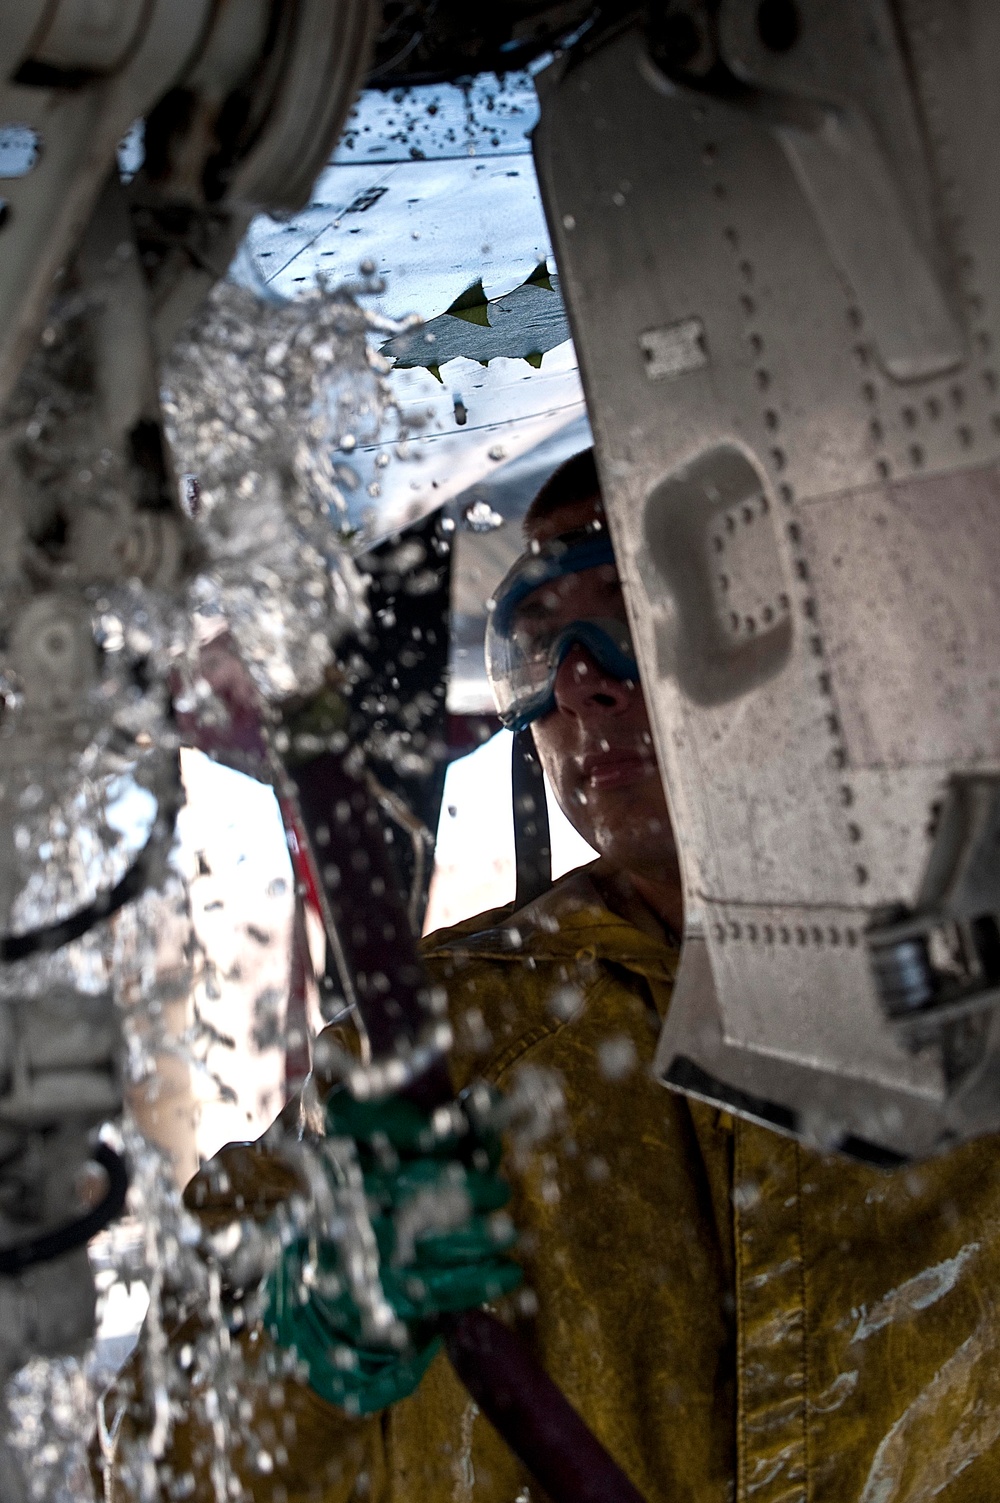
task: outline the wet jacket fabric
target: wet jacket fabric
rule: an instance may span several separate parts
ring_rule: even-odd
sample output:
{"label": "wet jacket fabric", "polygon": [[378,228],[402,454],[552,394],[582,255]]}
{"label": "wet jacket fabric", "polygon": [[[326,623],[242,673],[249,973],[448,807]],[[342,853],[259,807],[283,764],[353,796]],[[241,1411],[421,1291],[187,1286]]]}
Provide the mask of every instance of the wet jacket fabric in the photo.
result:
{"label": "wet jacket fabric", "polygon": [[[507,1086],[526,1070],[557,1073],[565,1096],[565,1121],[551,1142],[507,1166],[535,1310],[517,1317],[526,1340],[650,1503],[995,1503],[1000,1494],[1000,1153],[991,1137],[927,1164],[887,1172],[832,1158],[664,1090],[649,1073],[657,1031],[670,999],[678,952],[607,909],[587,873],[577,873],[518,915],[495,914],[431,937],[426,954],[435,980],[447,988],[458,1041],[454,1063],[457,1086],[476,1073]],[[352,1421],[288,1378],[263,1416],[266,1468],[253,1446],[230,1456],[253,1503],[524,1503],[539,1496],[440,1357],[412,1398],[367,1421]],[[188,1197],[220,1224],[238,1203],[262,1213],[289,1189],[286,1172],[263,1148],[227,1149]],[[193,1420],[178,1425],[170,1465],[195,1482],[194,1499],[212,1499],[210,1427]],[[141,1401],[121,1424],[124,1438],[142,1417]],[[119,1483],[110,1491],[115,1503],[132,1495]],[[263,1340],[252,1331],[242,1338],[248,1352]]]}

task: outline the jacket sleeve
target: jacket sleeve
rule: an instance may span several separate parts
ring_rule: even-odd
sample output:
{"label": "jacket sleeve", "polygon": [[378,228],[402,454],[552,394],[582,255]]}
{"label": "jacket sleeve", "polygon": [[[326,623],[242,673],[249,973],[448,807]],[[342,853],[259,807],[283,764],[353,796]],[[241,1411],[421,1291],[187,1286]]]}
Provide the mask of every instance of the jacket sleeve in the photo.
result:
{"label": "jacket sleeve", "polygon": [[[101,1402],[98,1431],[91,1453],[97,1496],[111,1503],[133,1503],[183,1498],[193,1503],[216,1503],[220,1497],[238,1497],[246,1503],[342,1503],[362,1495],[371,1503],[382,1503],[386,1494],[382,1418],[355,1419],[325,1402],[294,1374],[258,1326],[235,1334],[225,1364],[227,1379],[222,1394],[201,1385],[191,1356],[210,1329],[203,1311],[195,1313],[168,1332],[167,1367],[180,1389],[172,1395],[172,1421],[165,1450],[155,1465],[148,1459],[156,1417],[149,1333],[146,1329],[134,1354]],[[228,1145],[202,1169],[185,1191],[185,1204],[213,1231],[240,1216],[264,1219],[297,1188],[294,1172],[265,1146],[261,1143]]]}

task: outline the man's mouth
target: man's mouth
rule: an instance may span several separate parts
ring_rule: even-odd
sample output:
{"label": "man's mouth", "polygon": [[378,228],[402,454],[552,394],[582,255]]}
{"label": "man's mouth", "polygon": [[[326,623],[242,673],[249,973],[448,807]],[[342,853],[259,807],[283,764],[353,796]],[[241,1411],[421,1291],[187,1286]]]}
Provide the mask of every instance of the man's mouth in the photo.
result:
{"label": "man's mouth", "polygon": [[648,776],[656,768],[652,756],[629,750],[611,750],[607,752],[589,754],[583,758],[581,768],[584,784],[594,791],[623,787]]}

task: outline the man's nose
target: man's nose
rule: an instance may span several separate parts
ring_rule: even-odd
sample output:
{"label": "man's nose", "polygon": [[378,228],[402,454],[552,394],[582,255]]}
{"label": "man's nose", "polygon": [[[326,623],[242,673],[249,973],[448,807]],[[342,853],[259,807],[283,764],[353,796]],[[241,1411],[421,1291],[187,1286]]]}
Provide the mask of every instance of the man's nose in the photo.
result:
{"label": "man's nose", "polygon": [[634,691],[631,685],[606,673],[587,649],[577,642],[570,650],[560,665],[556,675],[554,690],[556,705],[562,711],[580,716],[593,715],[617,715],[625,710]]}

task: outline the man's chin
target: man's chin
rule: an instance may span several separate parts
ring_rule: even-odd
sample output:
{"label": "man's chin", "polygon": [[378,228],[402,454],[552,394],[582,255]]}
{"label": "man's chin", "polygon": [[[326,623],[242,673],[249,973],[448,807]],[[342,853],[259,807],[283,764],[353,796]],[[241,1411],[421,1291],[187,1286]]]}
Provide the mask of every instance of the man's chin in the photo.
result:
{"label": "man's chin", "polygon": [[647,801],[641,797],[638,781],[589,792],[587,801],[590,832],[580,831],[592,846],[616,865],[628,870],[637,860],[640,868],[663,860],[665,854],[674,855],[673,834],[658,780],[654,785],[655,796]]}

